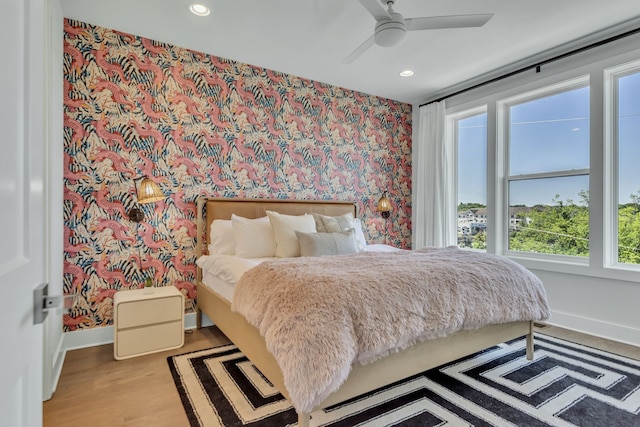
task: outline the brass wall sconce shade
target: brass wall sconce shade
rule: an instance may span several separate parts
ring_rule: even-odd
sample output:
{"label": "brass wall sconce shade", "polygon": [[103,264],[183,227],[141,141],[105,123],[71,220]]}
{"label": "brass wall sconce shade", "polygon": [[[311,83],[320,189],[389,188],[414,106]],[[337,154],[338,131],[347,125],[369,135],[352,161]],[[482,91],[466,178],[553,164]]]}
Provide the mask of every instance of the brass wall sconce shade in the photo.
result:
{"label": "brass wall sconce shade", "polygon": [[380,213],[382,217],[386,219],[390,217],[390,214],[392,210],[392,206],[389,200],[386,196],[385,192],[382,197],[379,200],[377,206],[377,212],[379,212]]}
{"label": "brass wall sconce shade", "polygon": [[139,204],[146,204],[156,202],[164,199],[165,197],[164,192],[163,194],[158,185],[154,181],[144,176],[138,187],[137,196]]}
{"label": "brass wall sconce shade", "polygon": [[[147,177],[134,178],[134,187],[137,180],[141,180],[136,189],[136,192],[138,204],[145,204],[157,202],[165,198],[164,194],[156,183]],[[135,206],[129,210],[128,215],[130,220],[137,223],[141,222],[144,218],[144,213],[139,207]]]}

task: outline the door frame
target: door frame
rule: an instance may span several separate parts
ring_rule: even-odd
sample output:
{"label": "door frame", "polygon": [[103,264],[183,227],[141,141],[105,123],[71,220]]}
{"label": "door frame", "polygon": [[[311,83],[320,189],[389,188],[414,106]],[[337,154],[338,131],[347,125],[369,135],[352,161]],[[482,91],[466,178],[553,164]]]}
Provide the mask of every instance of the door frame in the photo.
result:
{"label": "door frame", "polygon": [[[64,142],[63,117],[64,111],[63,102],[63,44],[64,18],[60,0],[46,0],[45,45],[45,110],[47,143],[46,148],[46,175],[47,183],[45,195],[45,208],[47,221],[45,225],[46,244],[45,249],[46,273],[50,295],[63,295],[63,267],[64,263],[63,218],[64,197],[63,190],[63,160]],[[43,326],[43,400],[50,400],[57,386],[66,353],[64,343],[62,309],[50,310]]]}

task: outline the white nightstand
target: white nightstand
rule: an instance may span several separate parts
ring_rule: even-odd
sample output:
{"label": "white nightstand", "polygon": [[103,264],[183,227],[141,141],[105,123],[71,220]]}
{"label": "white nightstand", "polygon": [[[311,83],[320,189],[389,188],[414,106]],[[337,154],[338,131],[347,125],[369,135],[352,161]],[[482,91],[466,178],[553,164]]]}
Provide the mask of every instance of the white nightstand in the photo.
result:
{"label": "white nightstand", "polygon": [[184,295],[173,286],[153,288],[151,293],[143,289],[127,290],[116,292],[114,298],[114,358],[119,360],[152,353],[181,347],[184,342]]}

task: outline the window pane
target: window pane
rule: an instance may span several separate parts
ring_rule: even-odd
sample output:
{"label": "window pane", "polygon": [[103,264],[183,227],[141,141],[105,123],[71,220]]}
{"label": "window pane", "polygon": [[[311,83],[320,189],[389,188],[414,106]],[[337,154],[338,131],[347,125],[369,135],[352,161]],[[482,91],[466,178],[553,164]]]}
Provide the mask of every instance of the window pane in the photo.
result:
{"label": "window pane", "polygon": [[589,168],[589,88],[585,87],[530,101],[510,107],[510,144],[509,175],[517,175]]}
{"label": "window pane", "polygon": [[483,113],[457,121],[457,145],[458,161],[457,165],[458,183],[458,247],[486,250],[486,179],[487,147],[487,114]]}
{"label": "window pane", "polygon": [[618,183],[618,261],[622,263],[635,264],[640,264],[640,140],[638,136],[640,132],[640,72],[619,78],[618,83]]}
{"label": "window pane", "polygon": [[589,233],[588,187],[589,181],[588,175],[512,181],[509,184],[509,250],[530,252],[580,256],[588,257],[589,253],[588,239]]}

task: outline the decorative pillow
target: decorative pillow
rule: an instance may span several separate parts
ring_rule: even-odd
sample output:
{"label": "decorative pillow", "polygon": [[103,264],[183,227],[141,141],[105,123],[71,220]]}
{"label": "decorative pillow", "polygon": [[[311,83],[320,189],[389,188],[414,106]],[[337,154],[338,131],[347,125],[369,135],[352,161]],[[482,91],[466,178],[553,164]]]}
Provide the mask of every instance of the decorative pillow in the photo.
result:
{"label": "decorative pillow", "polygon": [[355,230],[355,234],[359,251],[363,250],[367,243],[363,233],[361,220],[358,218],[354,218],[350,212],[339,216],[329,216],[317,214],[313,214],[316,225],[317,232],[338,232],[352,228]]}
{"label": "decorative pillow", "polygon": [[354,218],[351,213],[344,214],[339,216],[329,216],[312,213],[316,226],[316,232],[322,232],[331,233],[346,230],[353,227],[352,222]]}
{"label": "decorative pillow", "polygon": [[306,233],[298,231],[295,232],[299,241],[301,256],[312,256],[341,255],[355,253],[359,252],[354,229],[347,230],[333,233]]}
{"label": "decorative pillow", "polygon": [[270,222],[267,216],[255,219],[250,219],[232,214],[232,223],[235,236],[235,255],[239,257],[246,258],[274,257],[276,249],[273,230]]}
{"label": "decorative pillow", "polygon": [[301,215],[297,216],[281,214],[273,211],[266,211],[268,217],[272,227],[276,245],[275,255],[278,257],[296,257],[300,256],[300,246],[295,232],[298,231],[309,233],[316,232],[316,226],[313,216],[309,215]]}
{"label": "decorative pillow", "polygon": [[236,249],[235,235],[232,222],[231,220],[222,220],[218,219],[211,222],[209,238],[210,238],[209,250],[209,254],[214,255],[235,255]]}

